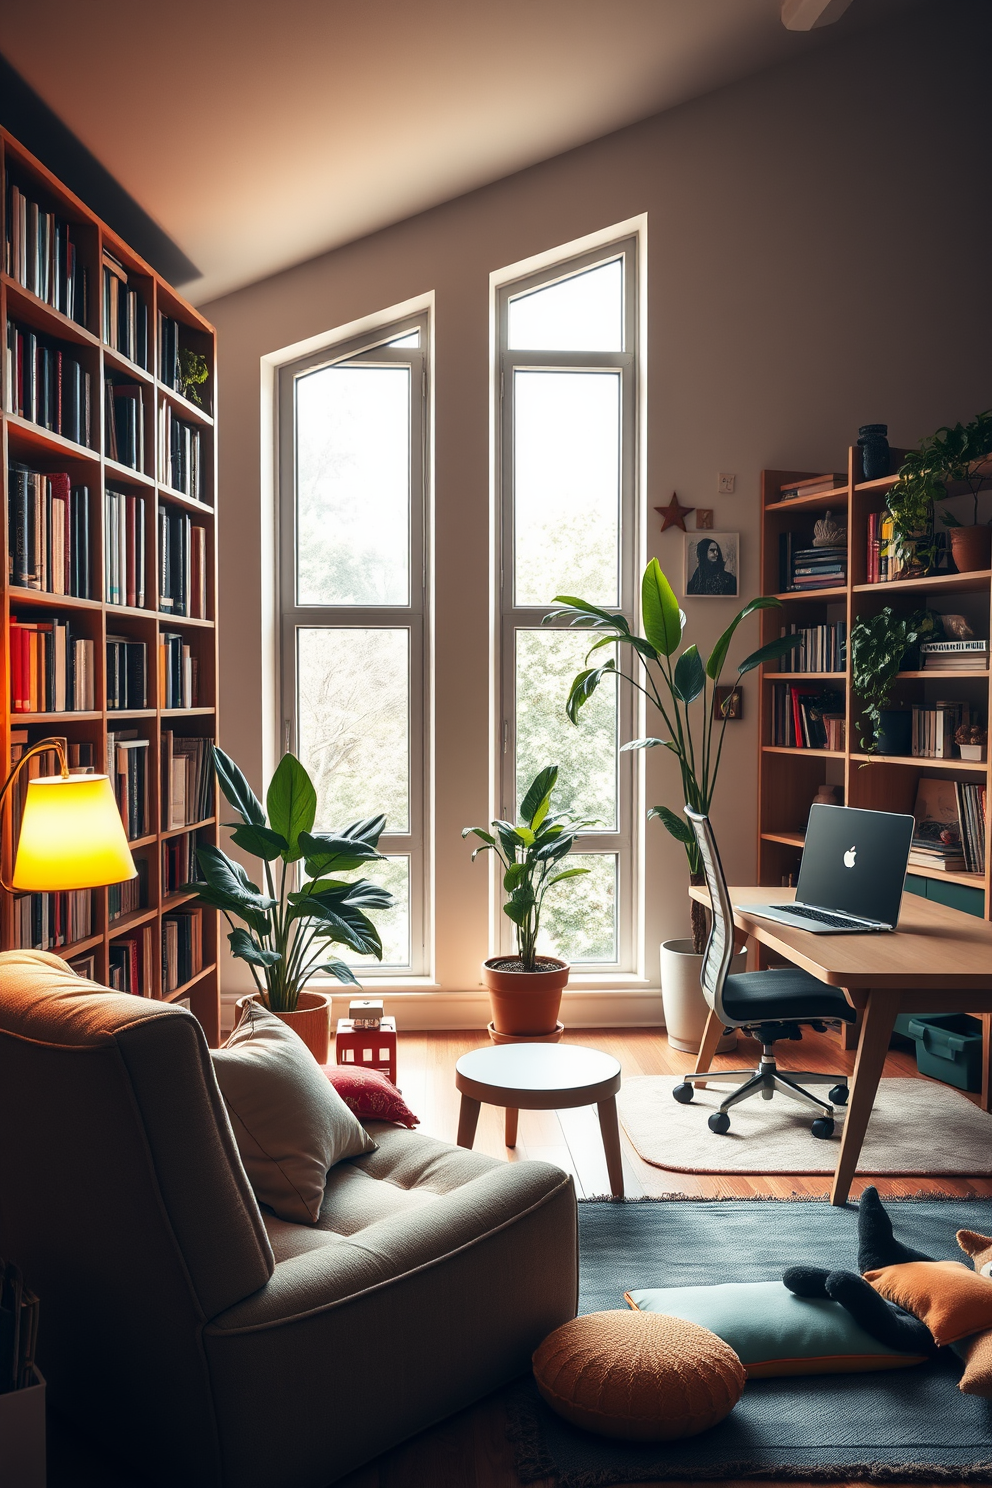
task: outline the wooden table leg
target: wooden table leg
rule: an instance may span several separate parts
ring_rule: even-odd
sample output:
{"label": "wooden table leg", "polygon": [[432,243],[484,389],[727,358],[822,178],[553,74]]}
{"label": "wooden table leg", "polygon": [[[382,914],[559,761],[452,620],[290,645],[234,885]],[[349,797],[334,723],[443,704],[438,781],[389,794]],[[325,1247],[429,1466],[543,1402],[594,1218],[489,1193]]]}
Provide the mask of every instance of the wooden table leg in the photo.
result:
{"label": "wooden table leg", "polygon": [[[694,1073],[706,1072],[711,1069],[713,1058],[723,1033],[724,1025],[714,1010],[710,1010],[707,1019],[697,1057]],[[699,1089],[706,1089],[705,1084],[700,1083],[695,1087]]]}
{"label": "wooden table leg", "polygon": [[505,1111],[505,1144],[507,1148],[514,1148],[517,1141],[519,1110],[507,1107]]}
{"label": "wooden table leg", "polygon": [[989,1054],[992,1049],[992,1013],[985,1012],[981,1014],[983,1042],[982,1047],[982,1078],[980,1103],[981,1109],[987,1111],[992,1110],[992,1077],[992,1059]]}
{"label": "wooden table leg", "polygon": [[481,1102],[463,1093],[461,1099],[457,1137],[457,1145],[468,1148],[472,1148],[474,1141],[481,1108]]}
{"label": "wooden table leg", "polygon": [[872,989],[867,996],[863,1027],[856,1058],[849,1102],[831,1194],[831,1204],[841,1206],[846,1203],[855,1173],[901,999],[900,992],[888,989]]}
{"label": "wooden table leg", "polygon": [[624,1198],[624,1184],[622,1168],[622,1155],[615,1098],[612,1096],[598,1104],[598,1113],[612,1195],[616,1198]]}
{"label": "wooden table leg", "polygon": [[841,1046],[846,1051],[857,1049],[863,1025],[864,1015],[864,1009],[857,1009],[857,1019],[852,1023],[843,1023],[841,1029]]}

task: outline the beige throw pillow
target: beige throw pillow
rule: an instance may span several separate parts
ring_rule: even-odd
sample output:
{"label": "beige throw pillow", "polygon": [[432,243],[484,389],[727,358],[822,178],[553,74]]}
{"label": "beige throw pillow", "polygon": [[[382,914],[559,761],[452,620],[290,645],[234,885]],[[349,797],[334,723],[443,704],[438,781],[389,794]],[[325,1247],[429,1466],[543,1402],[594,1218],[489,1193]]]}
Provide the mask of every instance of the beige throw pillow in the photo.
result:
{"label": "beige throw pillow", "polygon": [[376,1145],[334,1089],[302,1040],[276,1016],[253,1002],[223,1049],[212,1051],[215,1073],[229,1114],[238,1148],[255,1196],[283,1220],[313,1224],[318,1218],[328,1170],[339,1161],[374,1151]]}

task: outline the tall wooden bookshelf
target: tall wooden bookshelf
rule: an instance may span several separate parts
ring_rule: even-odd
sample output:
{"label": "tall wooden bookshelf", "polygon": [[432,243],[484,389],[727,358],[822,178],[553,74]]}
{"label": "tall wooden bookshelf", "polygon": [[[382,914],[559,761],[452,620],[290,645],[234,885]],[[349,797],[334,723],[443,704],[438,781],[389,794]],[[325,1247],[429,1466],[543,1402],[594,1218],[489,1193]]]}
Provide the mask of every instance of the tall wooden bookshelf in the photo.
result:
{"label": "tall wooden bookshelf", "polygon": [[[809,808],[821,784],[842,786],[845,805],[877,810],[912,812],[919,779],[924,776],[989,784],[989,762],[867,755],[861,746],[861,709],[851,684],[849,645],[845,670],[836,673],[782,671],[776,662],[761,668],[762,709],[760,738],[758,855],[760,883],[781,886],[798,870]],[[819,474],[813,471],[767,470],[762,472],[762,592],[778,594],[783,608],[761,611],[762,641],[771,640],[792,623],[802,626],[845,621],[848,640],[854,623],[888,605],[909,612],[926,606],[945,613],[966,612],[976,635],[989,637],[992,572],[948,573],[884,582],[868,582],[868,521],[870,513],[882,511],[896,476],[864,481],[859,447],[849,450],[846,485],[813,495],[780,502],[781,486]],[[831,689],[843,694],[847,721],[845,747],[835,751],[773,745],[773,690],[776,683],[799,683],[813,691]],[[847,527],[847,573],[844,583],[812,593],[780,592],[780,535],[788,531],[811,533],[813,523],[829,511]],[[984,669],[970,672],[899,672],[890,706],[897,708],[946,700],[967,700],[984,721],[988,721],[989,671]],[[907,889],[961,909],[990,918],[989,854],[983,874],[910,866]],[[892,469],[901,461],[901,452],[893,451]]]}
{"label": "tall wooden bookshelf", "polygon": [[[170,1001],[187,1000],[213,1045],[219,1041],[218,916],[203,909],[203,969],[171,993],[164,990],[162,959],[163,918],[187,903],[191,895],[164,892],[163,843],[193,832],[198,843],[217,841],[216,801],[205,820],[164,830],[161,765],[163,729],[182,737],[217,737],[216,361],[214,329],[139,256],[7,132],[0,129],[0,244],[4,271],[0,277],[0,316],[5,332],[9,321],[44,337],[76,359],[90,376],[90,448],[12,413],[9,358],[4,354],[0,422],[5,513],[9,512],[10,462],[20,462],[39,472],[69,471],[73,484],[89,488],[90,599],[19,587],[11,583],[9,518],[3,525],[3,644],[0,650],[3,761],[10,761],[12,730],[26,730],[29,742],[53,735],[94,746],[95,769],[103,769],[108,729],[136,728],[148,741],[148,831],[130,843],[135,859],[142,865],[146,902],[136,911],[110,921],[107,890],[93,890],[93,934],[72,944],[51,947],[67,960],[94,954],[97,979],[107,981],[111,945],[141,927],[152,926],[152,956],[141,977],[143,995]],[[67,615],[94,644],[96,706],[91,712],[11,713],[10,616],[31,620]],[[46,211],[66,221],[89,282],[84,323],[53,307],[7,272],[6,244],[12,182]],[[185,618],[159,610],[158,513],[184,511],[205,531],[206,608],[204,618]],[[114,490],[146,499],[145,607],[107,603],[105,530],[107,484]],[[147,367],[140,366],[103,341],[104,252],[120,262],[147,313]],[[107,380],[140,385],[144,406],[144,458],[139,470],[109,458],[103,405]],[[107,708],[107,634],[146,642],[149,707],[127,711]],[[164,483],[160,423],[165,408],[200,432],[201,501]],[[179,323],[179,341],[206,358],[208,373],[200,408],[161,380],[159,314]],[[197,707],[166,710],[158,683],[158,637],[165,632],[182,635],[198,665]],[[4,949],[16,946],[13,899],[4,893],[0,929]],[[8,819],[3,847],[8,876],[13,852]]]}

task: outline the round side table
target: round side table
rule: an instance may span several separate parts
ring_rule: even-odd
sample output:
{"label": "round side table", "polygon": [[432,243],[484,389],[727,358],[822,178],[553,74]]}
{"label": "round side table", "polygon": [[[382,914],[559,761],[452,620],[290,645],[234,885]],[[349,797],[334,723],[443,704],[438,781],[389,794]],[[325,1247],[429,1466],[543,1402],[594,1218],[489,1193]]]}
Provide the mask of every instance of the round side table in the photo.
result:
{"label": "round side table", "polygon": [[593,1049],[571,1045],[543,1043],[519,1043],[480,1048],[461,1057],[456,1064],[455,1084],[461,1095],[457,1145],[472,1148],[482,1103],[505,1107],[505,1141],[508,1148],[516,1145],[519,1110],[556,1110],[596,1104],[613,1197],[623,1198],[622,1160],[615,1097],[621,1083],[621,1066],[614,1057]]}

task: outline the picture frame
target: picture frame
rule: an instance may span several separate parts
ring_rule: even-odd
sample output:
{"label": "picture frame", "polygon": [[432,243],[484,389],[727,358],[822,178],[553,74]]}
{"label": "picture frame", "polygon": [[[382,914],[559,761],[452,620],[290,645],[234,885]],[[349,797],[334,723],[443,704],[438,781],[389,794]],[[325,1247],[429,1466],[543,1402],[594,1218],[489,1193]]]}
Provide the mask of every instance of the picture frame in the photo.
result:
{"label": "picture frame", "polygon": [[719,718],[726,717],[727,721],[735,721],[743,718],[743,691],[741,683],[734,685],[717,685],[714,689],[715,702],[714,707],[714,715]]}
{"label": "picture frame", "polygon": [[738,533],[704,531],[702,536],[698,530],[684,535],[684,576],[683,593],[688,598],[739,598],[740,538]]}

